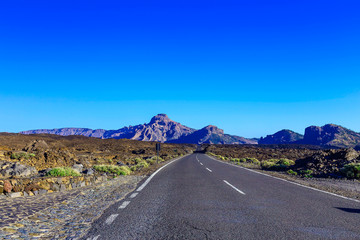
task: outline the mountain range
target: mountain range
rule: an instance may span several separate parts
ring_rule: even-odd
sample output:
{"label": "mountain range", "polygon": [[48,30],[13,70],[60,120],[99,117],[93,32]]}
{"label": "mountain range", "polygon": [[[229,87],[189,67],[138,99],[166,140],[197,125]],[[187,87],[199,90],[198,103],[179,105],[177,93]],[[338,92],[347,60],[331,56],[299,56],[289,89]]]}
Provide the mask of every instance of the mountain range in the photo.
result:
{"label": "mountain range", "polygon": [[149,123],[141,124],[134,126],[129,126],[114,130],[79,128],[40,129],[20,132],[22,134],[53,134],[65,136],[74,135],[80,135],[105,139],[111,138],[120,139],[124,138],[142,141],[154,141],[172,143],[183,143],[200,144],[204,143],[213,144],[299,144],[314,145],[345,148],[350,147],[360,148],[360,133],[358,133],[338,125],[332,124],[328,124],[321,127],[315,126],[306,127],[304,135],[285,129],[260,139],[251,139],[233,135],[225,134],[223,130],[215,126],[210,125],[198,130],[183,125],[170,119],[166,114],[158,114],[151,119]]}
{"label": "mountain range", "polygon": [[264,138],[260,138],[258,144],[299,144],[316,145],[333,147],[346,148],[350,147],[353,148],[359,148],[360,142],[360,133],[355,132],[351,130],[338,125],[332,124],[327,124],[321,127],[317,126],[311,126],[306,128],[304,135],[294,132],[290,130],[282,130],[272,135],[268,135]]}
{"label": "mountain range", "polygon": [[43,129],[24,131],[20,134],[53,134],[65,136],[74,135],[80,135],[105,139],[109,138],[122,139],[124,138],[142,141],[153,141],[175,143],[185,143],[200,144],[204,143],[215,144],[257,144],[257,140],[253,139],[248,139],[241,137],[225,134],[223,130],[211,125],[205,127],[199,130],[194,129],[183,125],[170,119],[166,114],[158,114],[151,119],[149,123],[126,127],[121,128],[117,130],[112,130],[80,128]]}

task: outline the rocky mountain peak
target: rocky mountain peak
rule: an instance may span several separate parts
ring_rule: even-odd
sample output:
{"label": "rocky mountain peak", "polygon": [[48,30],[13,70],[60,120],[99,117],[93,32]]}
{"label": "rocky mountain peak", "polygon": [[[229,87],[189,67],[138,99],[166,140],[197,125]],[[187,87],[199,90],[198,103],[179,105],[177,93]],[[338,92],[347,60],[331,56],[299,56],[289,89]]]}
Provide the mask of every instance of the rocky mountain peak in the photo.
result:
{"label": "rocky mountain peak", "polygon": [[219,134],[224,134],[224,130],[221,129],[216,126],[212,125],[209,125],[204,128],[202,128],[210,133]]}
{"label": "rocky mountain peak", "polygon": [[152,118],[149,124],[152,124],[157,122],[161,122],[165,123],[172,122],[172,120],[165,114],[158,114]]}

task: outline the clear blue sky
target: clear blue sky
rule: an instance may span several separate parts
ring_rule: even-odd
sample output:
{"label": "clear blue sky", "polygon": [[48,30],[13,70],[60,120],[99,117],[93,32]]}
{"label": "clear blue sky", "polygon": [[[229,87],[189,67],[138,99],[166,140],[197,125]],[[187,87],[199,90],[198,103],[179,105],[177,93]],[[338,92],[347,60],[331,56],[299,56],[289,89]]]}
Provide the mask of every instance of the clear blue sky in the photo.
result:
{"label": "clear blue sky", "polygon": [[302,133],[307,126],[335,123],[360,132],[360,1],[303,0],[299,1],[240,1],[150,1],[79,1],[21,1],[13,0],[0,2],[0,102],[0,131],[17,132],[23,130],[43,128],[80,127],[114,129],[146,122],[156,113],[166,113],[174,120],[195,128],[200,128],[209,124],[217,125],[228,133],[248,137],[259,137],[286,128]]}

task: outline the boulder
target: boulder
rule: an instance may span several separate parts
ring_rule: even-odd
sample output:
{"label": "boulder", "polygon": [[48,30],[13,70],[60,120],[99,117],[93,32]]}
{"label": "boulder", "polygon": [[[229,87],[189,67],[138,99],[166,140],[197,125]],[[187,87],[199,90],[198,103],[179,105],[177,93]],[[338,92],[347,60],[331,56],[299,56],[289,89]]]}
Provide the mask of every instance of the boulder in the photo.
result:
{"label": "boulder", "polygon": [[4,182],[4,187],[3,188],[4,192],[10,193],[11,192],[13,187],[12,186],[10,182],[6,180]]}
{"label": "boulder", "polygon": [[71,167],[76,170],[80,173],[83,171],[83,165],[81,164],[75,164]]}
{"label": "boulder", "polygon": [[132,153],[134,154],[138,154],[136,155],[141,154],[145,154],[146,151],[143,149],[139,149],[137,150],[133,150]]}

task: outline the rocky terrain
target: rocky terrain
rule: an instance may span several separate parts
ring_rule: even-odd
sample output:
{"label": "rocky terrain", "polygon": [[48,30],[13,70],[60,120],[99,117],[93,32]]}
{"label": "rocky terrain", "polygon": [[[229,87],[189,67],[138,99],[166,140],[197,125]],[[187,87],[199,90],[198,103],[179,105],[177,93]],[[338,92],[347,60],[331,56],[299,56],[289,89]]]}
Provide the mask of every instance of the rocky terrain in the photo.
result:
{"label": "rocky terrain", "polygon": [[[2,169],[0,173],[6,176],[14,172],[21,172],[20,164],[26,165],[34,168],[38,171],[56,167],[71,167],[76,164],[81,164],[84,169],[91,167],[96,164],[106,164],[115,165],[119,163],[130,166],[136,163],[134,159],[149,159],[156,155],[155,146],[155,142],[146,142],[123,139],[102,139],[80,136],[61,136],[45,134],[29,135],[0,133],[0,164],[7,164]],[[194,145],[162,144],[160,156],[163,159],[168,159],[191,152],[195,147]],[[31,169],[23,173],[31,172]]]}
{"label": "rocky terrain", "polygon": [[302,135],[289,130],[283,130],[271,135],[265,136],[267,137],[259,139],[259,144],[300,144],[313,145],[334,147],[341,148],[360,148],[360,133],[358,133],[338,125],[328,124],[321,127],[315,126],[311,126],[305,129],[305,134],[303,137]]}
{"label": "rocky terrain", "polygon": [[218,157],[223,160],[234,162],[247,167],[256,168],[271,171],[276,171],[285,172],[291,175],[310,178],[337,178],[360,179],[360,153],[352,148],[346,149],[323,149],[319,146],[291,145],[288,145],[213,145],[204,145],[203,148],[212,155]]}
{"label": "rocky terrain", "polygon": [[22,134],[54,134],[63,136],[78,135],[107,139],[111,138],[118,139],[129,139],[143,141],[153,141],[175,143],[186,143],[199,144],[203,143],[230,144],[257,144],[257,140],[253,139],[248,139],[241,137],[226,134],[220,129],[215,126],[208,126],[202,129],[198,130],[185,126],[172,120],[165,114],[159,114],[154,116],[149,123],[126,127],[116,130],[110,130],[98,129],[94,130],[85,128],[69,128],[33,130],[20,132]]}

